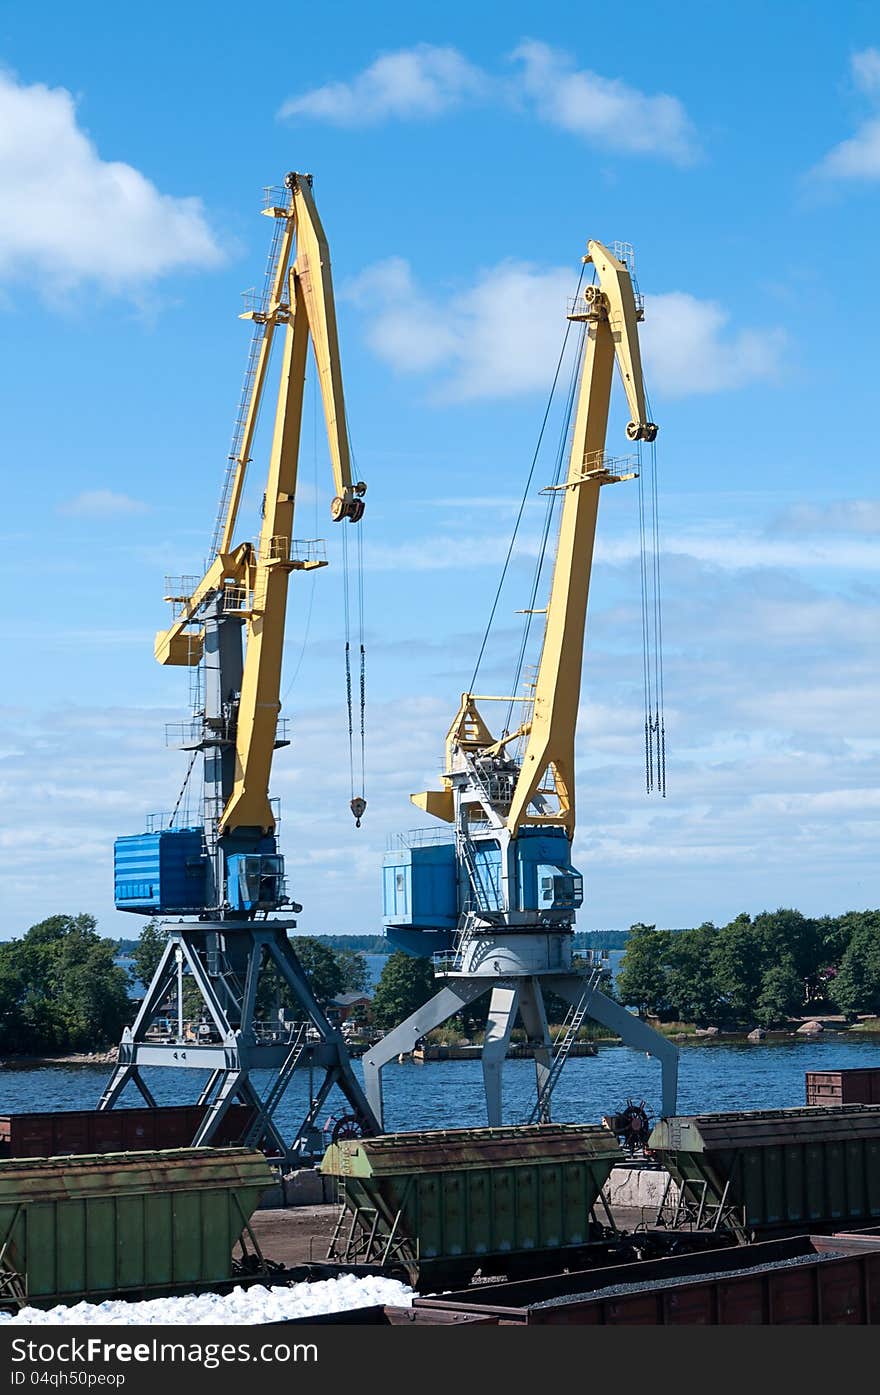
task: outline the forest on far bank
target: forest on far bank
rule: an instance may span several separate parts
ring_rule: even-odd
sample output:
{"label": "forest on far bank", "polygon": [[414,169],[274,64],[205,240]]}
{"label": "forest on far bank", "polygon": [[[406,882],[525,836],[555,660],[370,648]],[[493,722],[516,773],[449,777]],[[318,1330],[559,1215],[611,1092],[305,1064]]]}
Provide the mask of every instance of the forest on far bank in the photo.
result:
{"label": "forest on far bank", "polygon": [[880,910],[851,911],[836,917],[811,918],[794,909],[784,908],[751,916],[745,912],[720,928],[708,921],[692,929],[671,931],[644,924],[632,926],[614,985],[619,1001],[662,1020],[735,1029],[784,1026],[789,1019],[807,1013],[839,1013],[853,1020],[860,1014],[880,1015]]}
{"label": "forest on far bank", "polygon": [[[880,1015],[880,910],[851,911],[837,917],[810,918],[795,910],[783,908],[753,916],[743,913],[723,927],[706,922],[695,928],[672,931],[641,923],[631,927],[613,986],[607,976],[601,988],[642,1014],[677,1022],[736,1030],[783,1026],[798,1015],[837,1012],[854,1021],[858,1015]],[[117,941],[100,935],[91,914],[50,916],[20,937],[0,942],[0,1053],[42,1055],[97,1051],[116,1044],[134,1013],[133,984],[148,982],[165,942],[162,926],[149,920],[128,956],[129,966],[119,965]],[[413,959],[399,951],[387,957],[378,987],[369,990],[370,974],[362,952],[350,944],[331,947],[332,937],[296,937],[291,942],[323,1006],[340,993],[367,994],[373,1001],[358,1008],[358,1018],[381,1031],[393,1027],[438,989],[430,959]],[[470,1034],[482,1032],[484,1015],[474,1011],[462,1026]],[[277,1006],[277,995],[270,981],[266,984],[265,1011]],[[576,935],[575,948],[595,944],[589,931]],[[187,1009],[200,1010],[188,984]]]}

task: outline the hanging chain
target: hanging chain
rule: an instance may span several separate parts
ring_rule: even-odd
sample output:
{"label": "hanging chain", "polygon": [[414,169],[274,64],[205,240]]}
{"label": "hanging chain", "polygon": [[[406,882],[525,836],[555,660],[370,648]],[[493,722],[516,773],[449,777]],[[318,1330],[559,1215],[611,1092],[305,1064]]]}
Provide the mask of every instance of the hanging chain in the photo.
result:
{"label": "hanging chain", "polygon": [[660,568],[660,535],[656,444],[652,443],[650,459],[651,478],[649,492],[645,491],[644,478],[645,459],[640,442],[638,452],[641,605],[642,611],[642,649],[645,716],[644,721],[646,791],[666,797],[666,749],[662,641],[662,614]]}
{"label": "hanging chain", "polygon": [[360,665],[359,681],[360,691],[360,794],[356,793],[355,774],[353,701],[351,665],[351,616],[348,535],[343,522],[343,581],[344,597],[346,693],[349,749],[350,807],[355,818],[356,827],[361,827],[361,819],[366,807],[364,795],[365,737],[365,662],[362,539],[359,523],[354,525],[358,530],[357,561],[357,587]]}

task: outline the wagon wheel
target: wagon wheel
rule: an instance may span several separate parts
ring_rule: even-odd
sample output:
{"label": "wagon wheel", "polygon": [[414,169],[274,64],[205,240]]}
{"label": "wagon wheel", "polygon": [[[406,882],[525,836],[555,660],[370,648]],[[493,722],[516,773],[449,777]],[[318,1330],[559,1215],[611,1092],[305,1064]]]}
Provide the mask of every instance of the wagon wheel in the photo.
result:
{"label": "wagon wheel", "polygon": [[364,1136],[364,1127],[356,1116],[350,1113],[342,1116],[335,1122],[331,1136],[331,1142],[335,1143],[341,1140],[352,1138],[360,1138]]}

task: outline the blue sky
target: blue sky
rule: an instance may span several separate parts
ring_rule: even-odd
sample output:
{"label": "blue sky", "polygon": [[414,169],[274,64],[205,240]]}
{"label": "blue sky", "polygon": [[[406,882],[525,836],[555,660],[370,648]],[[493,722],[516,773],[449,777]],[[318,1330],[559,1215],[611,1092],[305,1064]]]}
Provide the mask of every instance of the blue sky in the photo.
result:
{"label": "blue sky", "polygon": [[[70,7],[36,2],[0,10],[0,306],[4,332],[3,539],[8,572],[0,781],[4,935],[55,911],[92,910],[106,933],[135,933],[139,921],[112,911],[112,840],[175,800],[185,759],[163,748],[164,723],[187,714],[186,674],[152,661],[166,575],[198,570],[213,521],[248,342],[238,294],[261,279],[268,238],[260,192],[291,168],[310,171],[332,250],[347,398],[358,469],[369,485],[365,536],[369,712],[368,813],[358,832],[348,811],[340,566],[294,581],[289,612],[285,708],[295,741],[275,762],[284,851],[305,931],[379,929],[379,868],[387,834],[419,823],[407,794],[435,781],[446,728],[470,676],[528,468],[586,239],[632,241],[646,303],[645,371],[659,429],[670,792],[664,802],[645,798],[642,773],[639,591],[635,486],[603,492],[584,672],[576,859],[587,879],[582,927],[623,927],[640,918],[676,926],[789,903],[816,914],[878,904],[880,507],[871,421],[878,291],[873,249],[880,196],[880,28],[874,6],[813,4],[629,6],[619,20],[585,24],[582,6],[329,4],[309,12],[283,2],[256,14],[228,4]],[[533,494],[481,681],[503,687],[512,670],[542,508]],[[296,533],[340,546],[327,517],[331,477],[309,387]],[[241,536],[255,530],[266,433],[259,438]],[[616,403],[609,446],[623,448],[624,407]]]}

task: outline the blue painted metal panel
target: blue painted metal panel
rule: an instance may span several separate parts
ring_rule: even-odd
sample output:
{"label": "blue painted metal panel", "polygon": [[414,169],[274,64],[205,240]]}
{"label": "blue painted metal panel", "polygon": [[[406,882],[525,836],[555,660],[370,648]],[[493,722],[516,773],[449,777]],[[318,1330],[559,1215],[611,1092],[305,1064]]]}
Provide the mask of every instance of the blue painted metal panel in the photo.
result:
{"label": "blue painted metal panel", "polygon": [[501,853],[499,844],[494,840],[472,842],[477,884],[475,890],[478,909],[491,912],[503,910],[501,863]]}
{"label": "blue painted metal panel", "polygon": [[458,919],[457,873],[454,843],[400,849],[385,855],[383,867],[383,910],[385,926],[430,930],[454,930]]}
{"label": "blue painted metal panel", "polygon": [[385,935],[394,950],[401,950],[414,957],[427,957],[437,953],[449,952],[453,947],[455,936],[454,931],[409,929],[398,926],[388,928]]}
{"label": "blue painted metal panel", "polygon": [[117,838],[114,847],[115,902],[117,909],[143,914],[158,914],[189,911],[203,908],[205,901],[205,861],[203,847],[203,830],[199,828],[172,829]]}
{"label": "blue painted metal panel", "polygon": [[520,911],[555,911],[572,912],[583,903],[582,877],[571,865],[570,844],[564,830],[560,828],[558,832],[539,828],[523,828],[517,840],[517,906]]}

